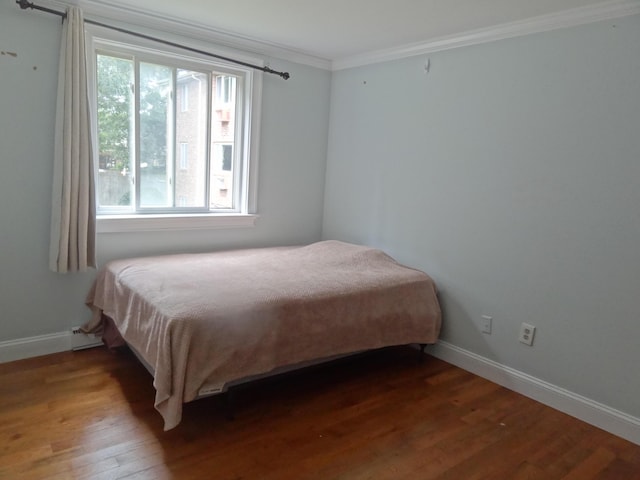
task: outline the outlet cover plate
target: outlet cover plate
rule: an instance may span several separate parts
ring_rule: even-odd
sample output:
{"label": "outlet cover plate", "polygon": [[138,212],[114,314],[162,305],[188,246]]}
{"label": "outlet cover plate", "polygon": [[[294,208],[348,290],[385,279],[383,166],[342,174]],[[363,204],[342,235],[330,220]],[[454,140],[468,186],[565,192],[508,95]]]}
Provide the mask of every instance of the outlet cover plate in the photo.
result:
{"label": "outlet cover plate", "polygon": [[492,317],[487,315],[482,315],[481,318],[480,324],[482,333],[489,334],[491,334],[492,330]]}
{"label": "outlet cover plate", "polygon": [[522,323],[520,331],[519,340],[522,343],[529,346],[532,346],[535,334],[536,328],[535,326],[526,323]]}

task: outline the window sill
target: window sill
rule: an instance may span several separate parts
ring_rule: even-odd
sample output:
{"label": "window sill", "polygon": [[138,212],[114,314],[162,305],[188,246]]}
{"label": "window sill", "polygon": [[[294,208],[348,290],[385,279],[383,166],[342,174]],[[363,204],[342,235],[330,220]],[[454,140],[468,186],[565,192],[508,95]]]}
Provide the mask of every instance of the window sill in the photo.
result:
{"label": "window sill", "polygon": [[97,216],[96,229],[97,233],[139,232],[144,231],[196,230],[201,229],[236,228],[242,228],[253,227],[258,218],[256,214],[185,214],[181,215],[163,214],[154,214],[152,215],[101,215]]}

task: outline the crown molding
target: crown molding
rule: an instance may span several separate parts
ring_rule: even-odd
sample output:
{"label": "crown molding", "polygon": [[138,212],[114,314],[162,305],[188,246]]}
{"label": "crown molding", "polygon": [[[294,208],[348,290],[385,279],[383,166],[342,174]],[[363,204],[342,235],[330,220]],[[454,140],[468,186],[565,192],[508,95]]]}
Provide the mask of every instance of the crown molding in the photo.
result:
{"label": "crown molding", "polygon": [[332,61],[331,68],[334,71],[432,53],[462,47],[486,43],[535,33],[539,33],[632,15],[640,14],[640,2],[636,0],[612,0],[589,6],[567,10],[553,14],[538,16],[525,20],[498,25],[490,28],[474,30],[454,35],[437,38],[426,42],[421,42],[390,49],[385,49],[352,56]]}
{"label": "crown molding", "polygon": [[570,27],[632,15],[640,14],[640,0],[610,0],[589,6],[576,8],[548,15],[537,16],[526,20],[507,23],[488,28],[475,30],[393,48],[368,52],[331,61],[283,46],[221,30],[212,28],[204,24],[185,21],[124,5],[113,0],[39,0],[39,4],[62,10],[72,5],[81,7],[88,18],[96,16],[109,20],[160,31],[214,44],[219,47],[266,57],[265,63],[278,59],[322,69],[334,71],[474,45]]}
{"label": "crown molding", "polygon": [[129,6],[110,0],[38,0],[38,4],[63,11],[70,6],[76,6],[82,8],[84,16],[89,19],[101,20],[106,22],[111,21],[163,32],[169,32],[173,35],[182,36],[194,40],[203,41],[228,50],[242,52],[265,57],[265,63],[270,64],[269,60],[283,60],[326,70],[332,69],[330,60],[315,56],[280,45],[218,29],[213,28],[202,23],[186,21]]}

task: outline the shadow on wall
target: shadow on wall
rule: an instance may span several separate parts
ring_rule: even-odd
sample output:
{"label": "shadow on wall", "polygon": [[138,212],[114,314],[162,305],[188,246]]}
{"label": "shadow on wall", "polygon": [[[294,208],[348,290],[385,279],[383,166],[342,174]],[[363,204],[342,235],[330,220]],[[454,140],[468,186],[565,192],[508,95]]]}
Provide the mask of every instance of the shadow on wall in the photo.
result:
{"label": "shadow on wall", "polygon": [[[449,343],[451,338],[467,338],[472,337],[472,344],[461,346],[465,349],[478,352],[491,352],[490,357],[495,361],[495,352],[492,348],[488,337],[494,332],[485,333],[482,331],[483,327],[483,321],[482,316],[474,315],[470,314],[460,302],[444,287],[438,286],[438,296],[442,312],[442,323],[440,339]],[[492,324],[491,328],[492,330],[496,327]],[[469,335],[471,331],[473,334]]]}

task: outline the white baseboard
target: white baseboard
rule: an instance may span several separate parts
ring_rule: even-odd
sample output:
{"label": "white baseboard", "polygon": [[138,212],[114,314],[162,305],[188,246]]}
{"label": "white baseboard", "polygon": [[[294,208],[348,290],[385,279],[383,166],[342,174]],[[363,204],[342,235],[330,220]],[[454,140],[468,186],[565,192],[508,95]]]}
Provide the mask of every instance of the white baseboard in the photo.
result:
{"label": "white baseboard", "polygon": [[90,334],[88,335],[83,333],[75,334],[71,331],[68,331],[8,341],[0,342],[0,363],[2,363],[61,352],[81,349],[101,345],[100,337]]}
{"label": "white baseboard", "polygon": [[436,345],[427,347],[427,353],[507,388],[604,430],[634,443],[640,445],[640,419],[529,375],[443,341],[439,341]]}

